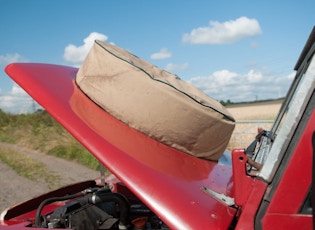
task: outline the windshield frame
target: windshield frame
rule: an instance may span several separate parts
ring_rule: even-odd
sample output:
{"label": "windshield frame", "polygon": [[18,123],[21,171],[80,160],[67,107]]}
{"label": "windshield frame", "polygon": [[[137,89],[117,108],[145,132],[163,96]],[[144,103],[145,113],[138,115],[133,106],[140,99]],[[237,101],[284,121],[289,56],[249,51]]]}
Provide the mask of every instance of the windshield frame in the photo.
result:
{"label": "windshield frame", "polygon": [[[287,94],[272,128],[271,129],[271,134],[276,138],[272,144],[270,151],[258,176],[268,182],[272,180],[286,151],[292,137],[311,96],[314,90],[315,80],[315,31],[314,29],[304,49],[298,62],[299,64],[296,75]],[[305,53],[305,48],[308,47],[307,53]],[[303,55],[303,61],[300,60]]]}

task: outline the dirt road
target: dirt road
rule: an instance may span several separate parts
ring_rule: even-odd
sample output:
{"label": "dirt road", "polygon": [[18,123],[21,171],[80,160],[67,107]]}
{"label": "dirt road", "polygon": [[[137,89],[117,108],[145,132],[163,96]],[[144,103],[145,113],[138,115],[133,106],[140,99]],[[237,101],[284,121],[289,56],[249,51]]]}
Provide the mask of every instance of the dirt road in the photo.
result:
{"label": "dirt road", "polygon": [[[13,170],[7,165],[0,161],[0,183],[1,187],[0,192],[0,213],[6,208],[17,203],[31,198],[51,190],[51,185],[44,181],[42,182],[36,182],[20,176]],[[62,186],[84,180],[88,180],[93,179],[99,176],[99,172],[88,168],[79,164],[44,154],[34,151],[25,149],[14,145],[0,142],[0,146],[2,146],[24,154],[37,160],[45,164],[50,171],[59,178],[58,185]]]}

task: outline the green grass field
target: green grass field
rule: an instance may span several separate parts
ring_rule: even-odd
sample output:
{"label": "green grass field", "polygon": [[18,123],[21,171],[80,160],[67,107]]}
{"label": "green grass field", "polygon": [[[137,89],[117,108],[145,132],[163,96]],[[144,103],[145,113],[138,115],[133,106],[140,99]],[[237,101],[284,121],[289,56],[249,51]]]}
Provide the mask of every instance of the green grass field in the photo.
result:
{"label": "green grass field", "polygon": [[43,153],[52,155],[77,162],[86,166],[92,169],[98,169],[99,164],[96,158],[92,155],[57,122],[46,112],[41,110],[31,114],[27,114],[15,115],[6,113],[0,110],[0,142],[4,142],[18,145],[30,149],[36,150]]}

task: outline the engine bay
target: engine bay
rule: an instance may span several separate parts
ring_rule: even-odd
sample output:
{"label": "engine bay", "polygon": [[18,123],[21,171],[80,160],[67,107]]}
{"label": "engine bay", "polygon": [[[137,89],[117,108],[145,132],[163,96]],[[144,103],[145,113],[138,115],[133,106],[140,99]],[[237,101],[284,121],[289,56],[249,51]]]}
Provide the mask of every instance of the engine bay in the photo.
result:
{"label": "engine bay", "polygon": [[[95,186],[85,188],[81,184],[73,185],[76,189],[70,186],[61,189],[50,193],[18,205],[8,210],[4,217],[5,221],[9,226],[11,222],[19,222],[23,223],[28,222],[25,226],[30,228],[67,229],[83,230],[114,229],[135,229],[139,230],[144,229],[169,229],[144,203],[131,193],[120,181],[102,186],[95,184]],[[78,188],[84,188],[79,191]],[[30,210],[32,205],[33,210]]]}
{"label": "engine bay", "polygon": [[[136,198],[132,199],[128,198],[122,194],[118,193],[114,193],[108,188],[91,188],[77,194],[63,197],[49,198],[43,201],[37,210],[35,222],[35,227],[50,228],[67,228],[79,230],[88,229],[159,229],[167,229],[167,228],[158,217],[151,212],[145,205]],[[52,202],[56,202],[72,198],[74,199],[62,206],[57,208],[51,213],[44,215],[39,215],[45,204]]]}

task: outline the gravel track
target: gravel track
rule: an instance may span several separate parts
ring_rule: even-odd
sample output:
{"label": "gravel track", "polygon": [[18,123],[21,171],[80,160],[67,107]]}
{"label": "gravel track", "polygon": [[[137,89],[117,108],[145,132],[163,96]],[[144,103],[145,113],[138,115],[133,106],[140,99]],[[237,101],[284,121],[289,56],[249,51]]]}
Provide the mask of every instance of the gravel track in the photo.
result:
{"label": "gravel track", "polygon": [[[44,193],[51,190],[51,185],[44,181],[40,182],[33,181],[18,175],[12,168],[0,161],[0,182],[1,186],[0,193],[0,214],[5,209],[10,206]],[[88,168],[75,162],[67,161],[59,158],[23,148],[12,144],[4,143],[0,142],[0,146],[5,147],[26,155],[39,161],[46,165],[47,168],[51,173],[59,178],[58,185],[62,186],[85,180],[95,179],[95,178],[99,177],[99,172]]]}

